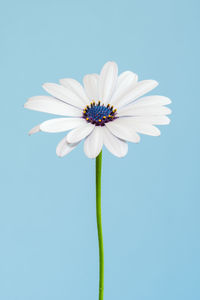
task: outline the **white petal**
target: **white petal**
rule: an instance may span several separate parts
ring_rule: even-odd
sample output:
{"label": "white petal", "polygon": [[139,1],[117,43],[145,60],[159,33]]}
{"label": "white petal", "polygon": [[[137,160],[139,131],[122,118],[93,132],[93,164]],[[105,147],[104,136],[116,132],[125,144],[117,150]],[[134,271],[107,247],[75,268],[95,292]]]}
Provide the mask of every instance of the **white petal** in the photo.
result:
{"label": "white petal", "polygon": [[71,91],[75,93],[78,97],[84,101],[85,105],[87,105],[89,101],[88,97],[87,97],[84,89],[81,84],[77,81],[73,79],[69,78],[64,78],[66,79],[61,79],[60,81],[61,85],[62,85],[70,90],[71,88]]}
{"label": "white petal", "polygon": [[56,149],[56,152],[57,156],[62,157],[66,155],[72,151],[79,143],[77,143],[71,144],[67,143],[66,139],[66,135],[59,143]]}
{"label": "white petal", "polygon": [[81,125],[85,124],[85,120],[81,118],[57,118],[55,119],[47,120],[40,125],[40,130],[44,132],[54,133],[59,132],[63,132],[77,127]]}
{"label": "white petal", "polygon": [[29,134],[30,135],[34,134],[38,132],[40,132],[40,125],[38,125],[34,127],[29,131],[28,135]]}
{"label": "white petal", "polygon": [[137,83],[135,87],[129,90],[120,100],[115,106],[117,108],[119,108],[131,102],[147,93],[153,89],[158,85],[158,82],[154,80],[145,80]]}
{"label": "white petal", "polygon": [[133,105],[129,105],[119,110],[118,111],[117,115],[120,116],[147,116],[160,115],[164,115],[171,114],[171,110],[167,107],[161,106],[146,106],[138,107],[132,104]]}
{"label": "white petal", "polygon": [[155,125],[168,125],[170,123],[170,119],[166,116],[137,116],[135,117],[130,117],[130,118],[135,121],[133,122],[145,123]]}
{"label": "white petal", "polygon": [[137,83],[138,77],[135,73],[128,71],[121,73],[119,77],[118,78],[116,89],[110,101],[110,104],[114,105],[120,102],[120,101],[127,93],[128,92],[134,88]]}
{"label": "white petal", "polygon": [[57,115],[66,116],[74,116],[78,117],[82,115],[82,111],[81,110],[55,98],[50,96],[37,96],[27,99],[29,100],[25,103],[24,107],[28,109],[37,111],[44,112]]}
{"label": "white petal", "polygon": [[89,74],[85,76],[84,75],[83,81],[85,90],[87,95],[91,102],[93,100],[97,102],[99,101],[98,91],[98,87],[99,75],[97,74]]}
{"label": "white petal", "polygon": [[85,139],[84,146],[84,151],[87,156],[87,157],[92,158],[96,158],[100,152],[102,148],[103,144],[103,131],[101,126],[96,126],[90,135]]}
{"label": "white petal", "polygon": [[128,150],[128,146],[126,142],[116,137],[104,126],[102,129],[103,129],[103,141],[106,148],[114,155],[118,157],[123,157],[127,154]]}
{"label": "white petal", "polygon": [[64,86],[53,83],[45,83],[43,86],[43,87],[48,93],[61,100],[76,107],[83,109],[85,106],[83,99],[82,99],[75,93],[70,89],[65,87]]}
{"label": "white petal", "polygon": [[134,105],[138,107],[144,106],[157,105],[166,105],[171,103],[171,101],[168,97],[156,95],[152,95],[154,96],[149,96],[143,97],[139,99],[138,99],[132,103]]}
{"label": "white petal", "polygon": [[144,134],[154,136],[159,136],[161,134],[160,130],[156,127],[152,125],[143,123],[135,123],[133,128],[138,132]]}
{"label": "white petal", "polygon": [[91,124],[92,123],[88,123],[84,122],[86,123],[73,130],[68,133],[67,138],[68,143],[75,143],[80,141],[90,134],[93,129],[94,129],[95,125]]}
{"label": "white petal", "polygon": [[119,75],[117,83],[117,89],[121,84],[124,85],[125,81],[130,81],[134,83],[138,81],[138,76],[137,74],[132,72],[133,71],[127,71],[123,72]]}
{"label": "white petal", "polygon": [[140,141],[140,136],[130,128],[129,123],[130,122],[127,122],[126,118],[119,118],[111,122],[106,123],[106,126],[111,132],[113,134],[119,138],[130,142],[137,143]]}
{"label": "white petal", "polygon": [[118,72],[118,68],[116,63],[114,62],[107,62],[103,67],[100,74],[99,83],[99,100],[106,105],[107,104],[109,103],[112,95],[116,87]]}
{"label": "white petal", "polygon": [[[135,117],[125,117],[121,118],[118,119],[122,120],[119,122],[122,123],[131,131],[140,133],[155,136],[159,136],[160,134],[160,130],[154,126],[150,124],[143,122],[138,122]],[[113,122],[118,121],[116,120],[112,122],[115,123]]]}

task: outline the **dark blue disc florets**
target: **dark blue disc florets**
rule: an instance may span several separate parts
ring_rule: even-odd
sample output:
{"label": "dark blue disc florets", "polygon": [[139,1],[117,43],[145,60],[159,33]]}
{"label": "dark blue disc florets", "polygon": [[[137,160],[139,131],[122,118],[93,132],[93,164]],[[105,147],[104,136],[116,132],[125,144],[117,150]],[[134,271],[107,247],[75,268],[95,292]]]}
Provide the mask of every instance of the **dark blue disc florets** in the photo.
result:
{"label": "dark blue disc florets", "polygon": [[104,126],[105,124],[106,123],[116,119],[116,109],[113,109],[113,106],[110,107],[110,105],[104,106],[100,101],[96,104],[97,103],[93,102],[89,105],[91,106],[87,105],[86,107],[83,111],[83,118],[86,119],[87,122],[94,124],[97,126]]}

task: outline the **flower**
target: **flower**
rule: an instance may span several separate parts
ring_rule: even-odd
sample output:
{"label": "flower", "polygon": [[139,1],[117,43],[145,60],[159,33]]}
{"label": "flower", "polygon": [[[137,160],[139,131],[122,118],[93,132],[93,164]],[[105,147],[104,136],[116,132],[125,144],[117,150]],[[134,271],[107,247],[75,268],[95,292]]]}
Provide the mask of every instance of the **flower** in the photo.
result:
{"label": "flower", "polygon": [[52,96],[36,96],[31,98],[25,103],[24,107],[28,109],[39,111],[62,116],[62,118],[56,118],[48,120],[33,128],[28,134],[32,134],[40,131],[53,133],[70,131],[60,142],[57,147],[56,152],[58,156],[62,157],[71,152],[79,144],[81,140],[84,140],[84,152],[90,158],[96,158],[104,145],[112,154],[118,157],[122,157],[126,155],[128,151],[128,147],[127,142],[139,143],[140,139],[139,133],[154,136],[160,136],[160,130],[153,125],[164,125],[169,124],[170,120],[166,115],[170,114],[171,110],[164,106],[171,103],[170,99],[166,97],[157,95],[141,97],[145,94],[155,88],[159,84],[154,80],[148,80],[138,81],[138,76],[134,73],[130,71],[125,71],[118,76],[118,65],[114,62],[107,62],[103,67],[100,74],[88,74],[83,79],[83,86],[76,80],[69,78],[61,79],[60,84],[50,83],[44,83],[43,88]]}

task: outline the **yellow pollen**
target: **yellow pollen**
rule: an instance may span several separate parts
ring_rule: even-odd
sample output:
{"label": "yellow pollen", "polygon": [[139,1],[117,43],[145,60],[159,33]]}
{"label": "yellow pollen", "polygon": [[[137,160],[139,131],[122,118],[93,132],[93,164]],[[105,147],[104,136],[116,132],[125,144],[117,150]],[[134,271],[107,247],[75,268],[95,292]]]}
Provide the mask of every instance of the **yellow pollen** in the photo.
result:
{"label": "yellow pollen", "polygon": [[84,109],[83,113],[85,114],[86,112]]}
{"label": "yellow pollen", "polygon": [[108,117],[111,117],[111,115],[108,115]]}
{"label": "yellow pollen", "polygon": [[101,119],[99,119],[99,122],[101,122]]}
{"label": "yellow pollen", "polygon": [[116,112],[118,110],[116,109],[115,108],[113,112]]}
{"label": "yellow pollen", "polygon": [[88,121],[89,119],[87,116],[86,120]]}
{"label": "yellow pollen", "polygon": [[103,119],[106,119],[106,116],[103,116]]}

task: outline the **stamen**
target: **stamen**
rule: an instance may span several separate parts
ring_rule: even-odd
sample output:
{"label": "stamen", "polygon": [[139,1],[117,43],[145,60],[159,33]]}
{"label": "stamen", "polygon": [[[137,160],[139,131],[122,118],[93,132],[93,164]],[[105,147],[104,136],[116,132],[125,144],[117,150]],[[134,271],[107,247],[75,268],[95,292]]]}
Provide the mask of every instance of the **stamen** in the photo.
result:
{"label": "stamen", "polygon": [[93,124],[97,126],[104,126],[105,124],[106,123],[112,121],[117,118],[116,114],[116,110],[117,109],[113,110],[113,105],[111,108],[109,103],[107,106],[106,106],[99,101],[98,101],[97,105],[94,100],[90,103],[90,107],[88,104],[83,111],[83,118],[88,122]]}

